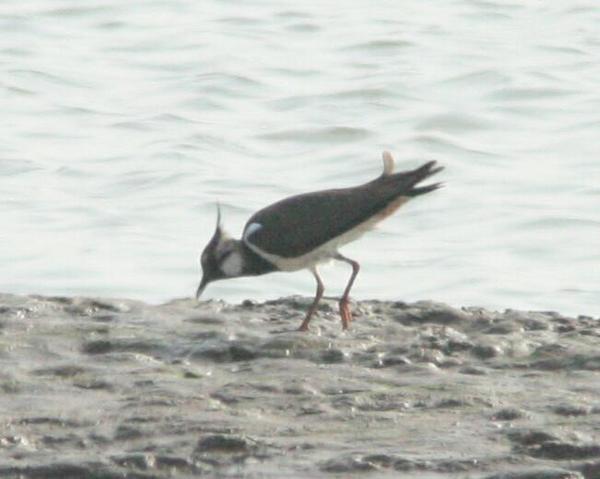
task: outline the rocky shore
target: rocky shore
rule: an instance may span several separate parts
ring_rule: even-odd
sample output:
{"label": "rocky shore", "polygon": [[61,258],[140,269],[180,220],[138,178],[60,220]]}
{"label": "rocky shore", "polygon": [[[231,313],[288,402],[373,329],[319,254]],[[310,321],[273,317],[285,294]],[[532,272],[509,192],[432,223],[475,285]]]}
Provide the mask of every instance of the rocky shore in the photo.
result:
{"label": "rocky shore", "polygon": [[248,300],[239,305],[183,299],[156,306],[130,300],[0,295],[0,478],[74,478],[299,477],[437,477],[531,479],[600,478],[600,320],[590,317],[569,318],[555,312],[493,311],[472,307],[459,309],[428,301],[414,303],[363,301],[353,304],[355,319],[351,330],[342,333],[335,300],[324,300],[308,334],[295,332],[311,299],[292,297],[258,304]]}

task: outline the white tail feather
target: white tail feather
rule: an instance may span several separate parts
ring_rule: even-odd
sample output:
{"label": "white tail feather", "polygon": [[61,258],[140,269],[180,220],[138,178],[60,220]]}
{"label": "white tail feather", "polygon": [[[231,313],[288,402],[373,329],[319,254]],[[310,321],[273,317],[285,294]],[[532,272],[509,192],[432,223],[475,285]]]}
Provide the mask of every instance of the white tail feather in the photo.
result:
{"label": "white tail feather", "polygon": [[387,176],[392,174],[394,169],[394,160],[390,152],[385,150],[382,154],[383,162],[384,166],[383,171],[383,176]]}

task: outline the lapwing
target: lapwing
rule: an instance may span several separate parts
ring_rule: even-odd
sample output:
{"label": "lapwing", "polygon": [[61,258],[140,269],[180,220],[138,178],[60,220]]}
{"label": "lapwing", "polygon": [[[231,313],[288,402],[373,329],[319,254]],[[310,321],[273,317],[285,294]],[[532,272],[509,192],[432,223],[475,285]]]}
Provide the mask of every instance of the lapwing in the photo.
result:
{"label": "lapwing", "polygon": [[218,209],[216,230],[200,257],[203,275],[196,293],[197,300],[211,281],[246,276],[256,276],[272,272],[310,269],[317,283],[316,295],[298,330],[306,331],[324,293],[324,286],[317,268],[318,264],[333,259],[350,264],[353,272],[339,301],[339,310],[343,330],[348,329],[352,319],[349,302],[349,294],[360,267],[359,263],[338,253],[340,247],[357,239],[412,198],[439,189],[441,182],[418,187],[420,182],[444,169],[431,160],[415,170],[394,173],[394,159],[387,150],[383,155],[383,173],[375,179],[359,186],[325,190],[288,197],[257,212],[246,223],[241,240],[231,238],[222,228],[220,208]]}

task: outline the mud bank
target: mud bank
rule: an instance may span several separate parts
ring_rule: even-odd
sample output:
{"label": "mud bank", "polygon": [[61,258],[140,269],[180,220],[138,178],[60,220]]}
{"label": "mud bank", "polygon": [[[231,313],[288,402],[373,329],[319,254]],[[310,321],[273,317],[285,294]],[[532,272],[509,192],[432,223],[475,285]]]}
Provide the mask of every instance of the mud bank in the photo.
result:
{"label": "mud bank", "polygon": [[570,318],[553,312],[489,311],[479,308],[456,309],[434,302],[413,303],[366,301],[353,304],[355,320],[350,331],[342,333],[335,300],[324,301],[309,333],[295,332],[311,299],[294,297],[258,304],[248,301],[238,305],[182,299],[157,306],[126,300],[0,295],[0,478],[62,478],[273,477],[438,477],[539,479],[600,478],[600,320],[589,317]]}

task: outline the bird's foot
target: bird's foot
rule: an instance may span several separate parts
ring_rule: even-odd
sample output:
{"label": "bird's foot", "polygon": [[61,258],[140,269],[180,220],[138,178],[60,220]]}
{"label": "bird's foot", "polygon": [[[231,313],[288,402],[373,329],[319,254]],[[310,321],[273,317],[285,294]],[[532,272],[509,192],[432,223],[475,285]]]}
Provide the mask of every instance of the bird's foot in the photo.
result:
{"label": "bird's foot", "polygon": [[297,331],[304,332],[309,331],[308,324],[304,324],[304,321],[297,330]]}
{"label": "bird's foot", "polygon": [[300,331],[305,332],[309,330],[309,324],[312,318],[314,313],[313,311],[309,311],[309,312],[297,330]]}

